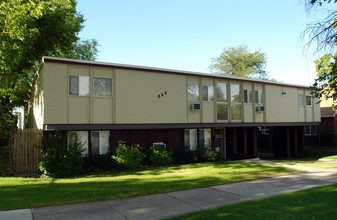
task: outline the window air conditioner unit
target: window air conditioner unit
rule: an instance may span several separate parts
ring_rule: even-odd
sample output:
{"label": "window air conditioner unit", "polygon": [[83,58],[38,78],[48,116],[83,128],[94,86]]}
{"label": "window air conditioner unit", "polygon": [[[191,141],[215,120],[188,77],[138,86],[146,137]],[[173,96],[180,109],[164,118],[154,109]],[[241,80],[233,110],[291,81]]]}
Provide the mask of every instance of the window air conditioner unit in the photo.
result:
{"label": "window air conditioner unit", "polygon": [[160,146],[164,148],[166,148],[166,144],[162,142],[155,142],[154,141],[153,146]]}
{"label": "window air conditioner unit", "polygon": [[257,106],[256,109],[257,112],[265,112],[265,107],[263,106]]}
{"label": "window air conditioner unit", "polygon": [[199,103],[192,103],[191,106],[191,110],[198,111],[200,111],[201,107]]}

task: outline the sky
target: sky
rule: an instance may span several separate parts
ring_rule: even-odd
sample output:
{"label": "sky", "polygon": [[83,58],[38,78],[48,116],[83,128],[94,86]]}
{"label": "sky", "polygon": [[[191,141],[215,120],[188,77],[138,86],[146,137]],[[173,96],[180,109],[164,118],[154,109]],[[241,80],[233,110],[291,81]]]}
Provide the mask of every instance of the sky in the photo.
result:
{"label": "sky", "polygon": [[224,49],[242,44],[247,45],[249,51],[254,52],[258,50],[265,53],[267,57],[266,69],[270,77],[285,83],[301,85],[312,85],[316,76],[314,61],[320,56],[312,48],[306,54],[305,41],[302,35],[304,31],[305,24],[312,22],[323,16],[325,10],[319,9],[305,10],[304,4],[305,0],[207,0],[78,0],[77,10],[85,16],[85,26],[78,36],[83,39],[96,39],[99,44],[97,61],[144,66],[205,73],[210,73],[209,66],[212,58],[220,56]]}

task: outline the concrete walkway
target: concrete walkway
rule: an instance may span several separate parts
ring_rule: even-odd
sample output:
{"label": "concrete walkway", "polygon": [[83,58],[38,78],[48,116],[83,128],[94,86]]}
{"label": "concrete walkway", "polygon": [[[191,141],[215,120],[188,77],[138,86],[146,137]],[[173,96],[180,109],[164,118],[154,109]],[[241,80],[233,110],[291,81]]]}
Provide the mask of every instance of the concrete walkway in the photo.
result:
{"label": "concrete walkway", "polygon": [[128,198],[75,204],[26,209],[0,212],[0,220],[18,219],[27,220],[67,219],[71,220],[100,219],[159,219],[187,214],[198,211],[260,198],[292,192],[337,183],[337,169],[321,169],[305,167],[293,165],[288,165],[255,159],[245,161],[275,165],[280,165],[305,170],[309,172],[244,182],[180,191]]}

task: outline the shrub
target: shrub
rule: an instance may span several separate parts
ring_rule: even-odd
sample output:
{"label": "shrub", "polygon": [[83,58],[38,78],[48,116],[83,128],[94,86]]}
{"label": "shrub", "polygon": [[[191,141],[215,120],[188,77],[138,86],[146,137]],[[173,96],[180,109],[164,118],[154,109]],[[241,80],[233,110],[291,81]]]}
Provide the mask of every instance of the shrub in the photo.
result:
{"label": "shrub", "polygon": [[117,167],[117,163],[115,160],[111,160],[111,156],[108,152],[107,154],[101,155],[91,155],[84,158],[84,162],[82,166],[82,170],[81,171],[85,173],[99,172],[102,171],[110,171],[115,168]]}
{"label": "shrub", "polygon": [[171,151],[167,149],[162,146],[154,145],[155,146],[151,146],[148,151],[148,158],[151,165],[158,166],[163,166],[171,164],[172,160],[173,160],[172,155],[172,151]]}
{"label": "shrub", "polygon": [[69,148],[67,151],[67,144],[63,141],[62,136],[58,131],[57,133],[46,138],[44,138],[43,148],[42,149],[40,162],[38,167],[45,177],[57,178],[70,177],[75,175],[81,168],[83,161],[82,154],[83,150],[82,148],[83,144],[80,140],[80,138],[76,135],[73,142],[69,144]]}
{"label": "shrub", "polygon": [[193,153],[194,152],[190,150],[188,146],[184,146],[183,143],[181,146],[175,149],[174,148],[173,155],[173,159],[174,163],[179,164],[191,163],[194,162]]}
{"label": "shrub", "polygon": [[112,159],[116,160],[118,164],[120,167],[129,169],[131,168],[135,168],[139,166],[144,158],[144,153],[141,152],[141,148],[138,144],[129,146],[126,145],[124,141],[119,141],[119,144],[116,149],[116,156],[112,156]]}

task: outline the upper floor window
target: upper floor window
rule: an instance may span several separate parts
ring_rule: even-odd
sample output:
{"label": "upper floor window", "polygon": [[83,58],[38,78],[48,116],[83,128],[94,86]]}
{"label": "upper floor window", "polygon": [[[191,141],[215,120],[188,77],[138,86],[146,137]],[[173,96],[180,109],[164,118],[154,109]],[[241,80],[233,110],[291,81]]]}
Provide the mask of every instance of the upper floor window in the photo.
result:
{"label": "upper floor window", "polygon": [[306,96],[306,105],[308,106],[312,106],[312,97],[310,96]]}
{"label": "upper floor window", "polygon": [[228,101],[227,96],[227,84],[225,83],[217,83],[216,89],[217,93],[216,92],[217,97],[217,101],[220,102],[226,102]]}
{"label": "upper floor window", "polygon": [[300,106],[304,106],[304,95],[302,94],[298,94],[298,105]]}
{"label": "upper floor window", "polygon": [[110,78],[106,78],[94,77],[94,96],[111,96],[112,94],[112,79]]}
{"label": "upper floor window", "polygon": [[214,101],[214,86],[204,86],[202,87],[203,89],[203,101]]}
{"label": "upper floor window", "polygon": [[240,86],[239,84],[232,84],[230,85],[231,95],[231,102],[234,103],[241,103],[241,99]]}
{"label": "upper floor window", "polygon": [[244,103],[253,103],[253,90],[251,89],[245,89],[244,92]]}
{"label": "upper floor window", "polygon": [[199,86],[197,85],[188,85],[188,101],[199,101]]}
{"label": "upper floor window", "polygon": [[80,96],[89,96],[89,76],[69,76],[69,95]]}
{"label": "upper floor window", "polygon": [[255,103],[258,104],[263,104],[264,103],[263,96],[263,91],[261,90],[255,90]]}

